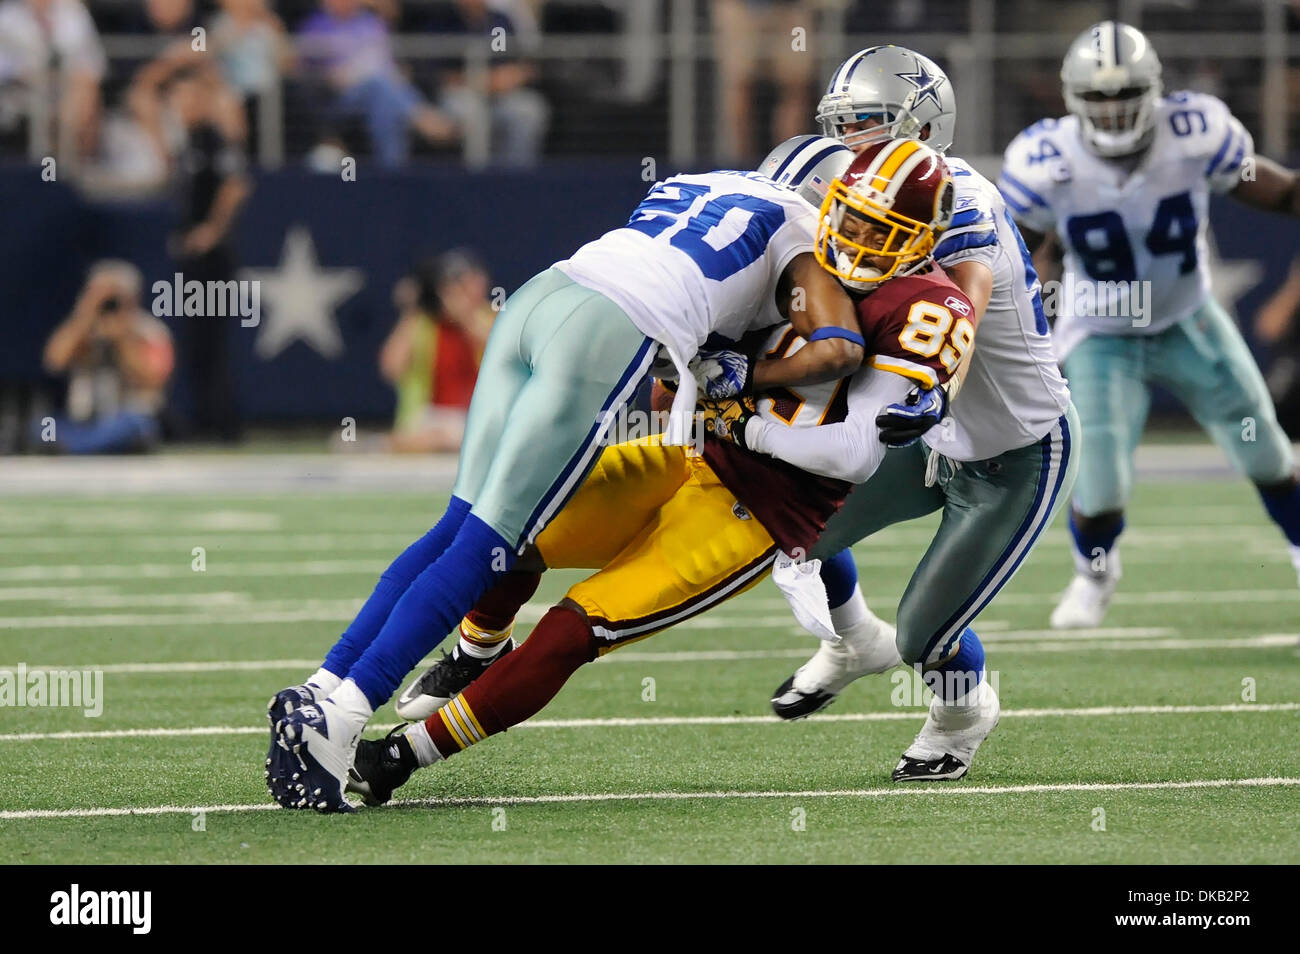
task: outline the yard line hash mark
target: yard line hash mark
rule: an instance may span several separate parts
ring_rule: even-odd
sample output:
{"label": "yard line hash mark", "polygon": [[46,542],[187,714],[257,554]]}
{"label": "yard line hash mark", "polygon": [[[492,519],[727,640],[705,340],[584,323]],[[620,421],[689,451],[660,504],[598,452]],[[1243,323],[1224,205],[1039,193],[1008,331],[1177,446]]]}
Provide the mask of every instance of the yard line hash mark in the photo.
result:
{"label": "yard line hash mark", "polygon": [[[1300,712],[1300,702],[1285,703],[1245,703],[1218,705],[1107,706],[1072,708],[1034,708],[1002,710],[1001,718],[1107,717],[1112,716]],[[732,716],[620,717],[574,719],[532,719],[514,727],[518,729],[555,729],[669,726],[785,724],[774,715]],[[209,726],[205,727],[159,727],[140,729],[14,733],[0,735],[0,742],[119,738],[177,737],[237,735],[265,735],[269,730],[264,726]],[[810,723],[825,723],[915,721],[922,710],[912,707],[901,711],[825,714],[811,716]]]}
{"label": "yard line hash mark", "polygon": [[[1153,782],[1090,782],[996,786],[936,786],[830,790],[776,791],[715,791],[693,792],[661,791],[630,793],[580,793],[531,796],[511,796],[409,799],[392,801],[382,810],[422,808],[649,801],[802,798],[866,798],[1038,794],[1241,788],[1288,787],[1300,785],[1300,777],[1258,777],[1238,779],[1207,779]],[[204,813],[234,813],[281,810],[275,803],[257,803],[202,806],[163,805],[159,806],[16,810],[0,811],[0,820],[147,816]]]}

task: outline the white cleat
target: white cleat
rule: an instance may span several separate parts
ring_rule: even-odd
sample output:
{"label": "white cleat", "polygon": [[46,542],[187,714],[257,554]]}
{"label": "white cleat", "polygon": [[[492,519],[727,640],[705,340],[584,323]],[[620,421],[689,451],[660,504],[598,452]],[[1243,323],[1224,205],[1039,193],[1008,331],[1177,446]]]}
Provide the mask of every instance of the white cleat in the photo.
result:
{"label": "white cleat", "polygon": [[1101,625],[1118,585],[1118,577],[1076,574],[1050,617],[1050,626],[1055,629],[1070,629],[1093,628]]}
{"label": "white cleat", "polygon": [[893,771],[892,781],[927,781],[960,779],[966,774],[980,745],[997,726],[1000,715],[1000,702],[994,689],[985,680],[980,683],[978,703],[964,706],[945,704],[937,697],[932,700],[926,722]]}
{"label": "white cleat", "polygon": [[774,712],[782,719],[791,720],[803,718],[829,705],[850,683],[864,675],[886,672],[902,662],[896,646],[896,631],[894,626],[869,614],[866,619],[844,630],[837,642],[822,641],[813,657],[779,687],[771,701]]}
{"label": "white cleat", "polygon": [[338,705],[328,698],[315,703],[301,705],[281,720],[274,729],[275,741],[268,763],[267,782],[273,797],[285,808],[309,808],[324,812],[349,812],[354,810],[343,797],[361,734]]}

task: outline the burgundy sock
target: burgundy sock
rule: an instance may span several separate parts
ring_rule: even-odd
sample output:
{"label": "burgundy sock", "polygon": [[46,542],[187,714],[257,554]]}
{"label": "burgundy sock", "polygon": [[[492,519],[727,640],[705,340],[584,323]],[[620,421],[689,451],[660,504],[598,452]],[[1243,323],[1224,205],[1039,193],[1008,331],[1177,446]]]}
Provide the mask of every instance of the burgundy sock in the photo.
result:
{"label": "burgundy sock", "polygon": [[583,614],[565,607],[554,607],[547,613],[520,647],[500,659],[443,708],[427,719],[425,725],[434,744],[445,757],[530,718],[542,709],[559,691],[569,677],[583,665],[596,657],[598,644]]}
{"label": "burgundy sock", "polygon": [[536,593],[541,577],[540,573],[517,570],[512,570],[503,575],[478,601],[466,616],[467,620],[477,628],[490,632],[502,631],[512,622],[519,610]]}

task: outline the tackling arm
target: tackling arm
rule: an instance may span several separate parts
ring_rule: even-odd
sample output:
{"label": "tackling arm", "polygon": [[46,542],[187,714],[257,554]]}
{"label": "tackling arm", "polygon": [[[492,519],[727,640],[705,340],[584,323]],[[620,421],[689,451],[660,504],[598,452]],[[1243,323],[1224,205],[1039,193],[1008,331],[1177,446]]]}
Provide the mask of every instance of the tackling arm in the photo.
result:
{"label": "tackling arm", "polygon": [[750,449],[776,457],[811,473],[855,483],[863,483],[873,474],[883,459],[887,449],[880,437],[875,417],[888,405],[905,399],[916,383],[898,374],[877,369],[862,369],[849,383],[847,416],[843,422],[798,428],[775,423],[755,415],[750,417],[745,426],[744,442]]}
{"label": "tackling arm", "polygon": [[1274,211],[1300,217],[1300,177],[1295,170],[1291,170],[1264,156],[1255,155],[1253,179],[1243,179],[1229,194],[1250,206],[1268,211]]}
{"label": "tackling arm", "polygon": [[[836,278],[821,268],[812,254],[804,252],[796,256],[783,272],[777,293],[779,310],[809,343],[788,358],[757,361],[753,369],[751,389],[755,391],[828,382],[844,377],[857,369],[865,357],[859,320],[853,303]],[[852,338],[838,337],[813,338],[814,333],[824,327],[851,333]]]}
{"label": "tackling arm", "polygon": [[[980,321],[990,301],[994,279],[992,271],[983,263],[976,261],[964,261],[945,268],[946,273],[963,291],[973,306],[969,320],[977,334]],[[949,398],[955,398],[970,367],[971,357],[975,346],[973,342],[963,355],[947,386]]]}

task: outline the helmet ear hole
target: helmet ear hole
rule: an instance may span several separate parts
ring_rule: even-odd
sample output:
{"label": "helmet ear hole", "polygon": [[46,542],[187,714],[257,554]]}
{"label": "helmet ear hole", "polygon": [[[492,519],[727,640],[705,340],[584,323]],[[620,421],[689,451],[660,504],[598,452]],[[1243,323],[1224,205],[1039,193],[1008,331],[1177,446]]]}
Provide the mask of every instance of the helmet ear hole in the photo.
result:
{"label": "helmet ear hole", "polygon": [[934,223],[934,228],[936,232],[942,231],[948,228],[951,223],[955,198],[955,190],[951,180],[946,180],[937,197],[937,211]]}

